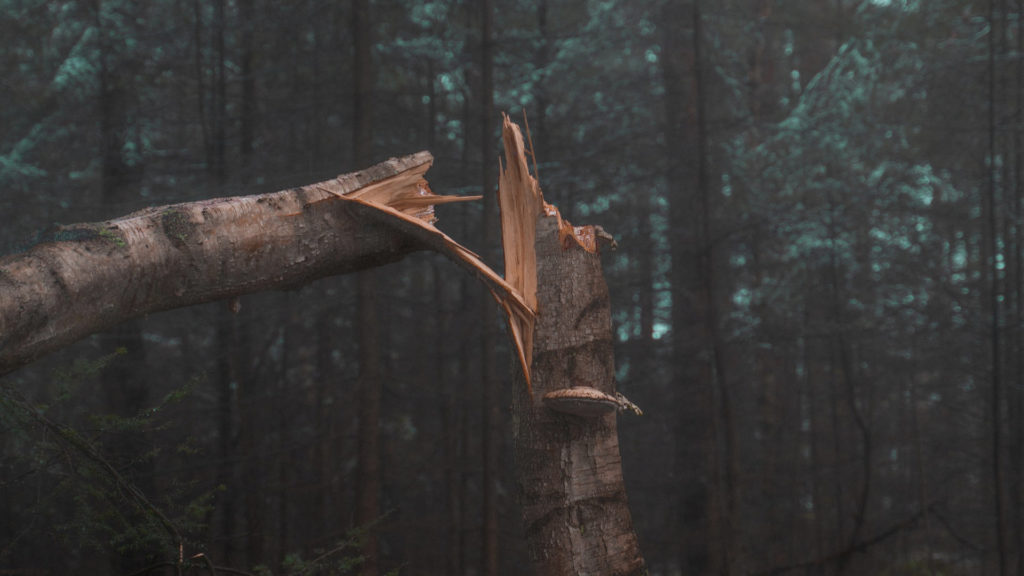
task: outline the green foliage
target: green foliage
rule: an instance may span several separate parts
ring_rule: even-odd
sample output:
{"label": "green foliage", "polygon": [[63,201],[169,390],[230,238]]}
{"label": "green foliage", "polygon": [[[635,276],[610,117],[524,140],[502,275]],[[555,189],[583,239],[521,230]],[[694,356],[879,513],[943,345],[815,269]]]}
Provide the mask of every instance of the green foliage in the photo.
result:
{"label": "green foliage", "polygon": [[[85,382],[103,378],[105,369],[125,355],[124,348],[95,359],[80,358],[53,371],[51,397],[44,402],[30,402],[12,387],[0,387],[0,412],[9,440],[21,444],[16,456],[8,458],[4,466],[24,470],[21,481],[8,484],[7,489],[14,491],[32,490],[32,486],[47,488],[43,494],[8,512],[18,518],[45,518],[46,522],[28,523],[24,537],[54,540],[56,544],[91,555],[129,556],[153,561],[176,557],[181,537],[190,543],[204,530],[214,503],[215,495],[224,488],[197,492],[194,483],[169,482],[158,500],[142,492],[133,479],[134,467],[152,458],[157,452],[124,456],[105,453],[105,445],[119,436],[148,434],[170,425],[164,413],[173,406],[190,400],[198,379],[168,393],[156,405],[130,417],[90,414],[88,428],[80,429],[53,420],[74,413],[70,408],[83,403],[87,397]],[[194,447],[183,450],[188,454],[199,453]],[[13,548],[3,548],[3,554],[13,553]]]}
{"label": "green foliage", "polygon": [[[359,553],[361,549],[366,529],[352,529],[345,538],[328,549],[318,549],[313,551],[314,555],[311,559],[304,559],[301,554],[292,552],[286,556],[281,567],[281,571],[276,574],[284,576],[310,576],[316,574],[321,574],[325,576],[343,576],[354,574],[363,563],[364,559]],[[265,565],[261,565],[254,568],[254,572],[260,576],[274,576],[275,572]],[[397,569],[388,574],[398,574]]]}
{"label": "green foliage", "polygon": [[103,238],[111,242],[118,247],[122,247],[126,246],[126,243],[122,237],[114,230],[104,227],[100,227],[98,230],[98,235]]}

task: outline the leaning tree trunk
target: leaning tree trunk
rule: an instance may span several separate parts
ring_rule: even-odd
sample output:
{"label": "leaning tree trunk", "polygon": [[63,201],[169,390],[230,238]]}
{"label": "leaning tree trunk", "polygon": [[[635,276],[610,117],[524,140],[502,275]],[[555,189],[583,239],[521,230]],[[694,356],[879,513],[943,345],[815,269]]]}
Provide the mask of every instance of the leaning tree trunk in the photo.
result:
{"label": "leaning tree trunk", "polygon": [[378,201],[382,210],[394,203],[402,216],[430,212],[416,221],[430,220],[431,206],[453,198],[433,196],[422,177],[432,162],[431,154],[423,152],[318,184],[268,194],[209,200],[148,209],[107,222],[61,226],[36,235],[26,250],[0,257],[0,376],[90,334],[147,313],[233,297],[252,292],[298,287],[315,279],[386,264],[428,246],[365,214],[369,205]]}

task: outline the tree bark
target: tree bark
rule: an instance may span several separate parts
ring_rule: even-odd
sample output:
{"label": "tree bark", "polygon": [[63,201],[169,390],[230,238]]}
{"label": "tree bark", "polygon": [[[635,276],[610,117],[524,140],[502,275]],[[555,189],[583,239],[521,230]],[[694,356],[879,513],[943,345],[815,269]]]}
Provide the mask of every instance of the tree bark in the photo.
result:
{"label": "tree bark", "polygon": [[422,152],[320,183],[268,194],[216,199],[152,208],[106,222],[55,227],[38,234],[29,250],[0,257],[0,376],[90,334],[149,313],[268,290],[294,288],[323,277],[369,268],[398,260],[410,252],[429,248],[420,240],[415,240],[379,219],[366,217],[367,203],[345,200],[362,192],[401,191],[419,199],[419,210],[448,197],[422,195],[428,190],[422,176],[433,160],[429,153]]}
{"label": "tree bark", "polygon": [[622,473],[614,409],[601,415],[581,416],[556,412],[547,403],[552,392],[585,389],[615,396],[614,360],[609,293],[602,272],[594,227],[571,227],[552,205],[545,204],[535,181],[529,176],[519,130],[506,118],[504,132],[507,165],[501,176],[499,190],[506,265],[506,279],[524,295],[525,301],[538,311],[535,322],[512,323],[512,333],[529,369],[513,391],[513,431],[524,526],[530,555],[539,575],[601,574],[606,575],[640,575],[646,572],[632,524]]}

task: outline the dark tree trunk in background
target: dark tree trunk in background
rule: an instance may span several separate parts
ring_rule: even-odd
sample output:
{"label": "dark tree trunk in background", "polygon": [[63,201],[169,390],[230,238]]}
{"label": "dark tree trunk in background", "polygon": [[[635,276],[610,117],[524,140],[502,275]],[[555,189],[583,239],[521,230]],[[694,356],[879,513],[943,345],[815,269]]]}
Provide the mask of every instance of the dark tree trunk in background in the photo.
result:
{"label": "dark tree trunk in background", "polygon": [[703,346],[702,357],[703,366],[702,385],[707,387],[708,407],[713,422],[708,450],[714,479],[712,492],[711,537],[718,547],[715,559],[717,563],[716,571],[724,576],[732,573],[734,565],[742,559],[735,549],[736,478],[737,468],[731,392],[725,366],[717,302],[715,247],[713,232],[712,192],[709,181],[709,153],[706,111],[707,88],[704,76],[702,17],[700,2],[696,0],[692,4],[693,56],[693,105],[695,136],[696,190],[699,200],[699,219],[697,223],[699,234],[698,275],[700,279],[700,316]]}
{"label": "dark tree trunk in background", "polygon": [[[238,317],[225,305],[220,309],[217,320],[216,336],[218,349],[217,372],[218,384],[217,413],[219,444],[218,482],[226,487],[232,485],[236,482],[235,465],[233,457],[238,447],[236,426],[238,402],[237,391],[241,382],[239,361],[241,357],[239,342]],[[226,491],[218,498],[221,520],[219,536],[223,544],[221,561],[231,566],[237,559],[235,552],[236,512],[236,491]]]}
{"label": "dark tree trunk in background", "polygon": [[358,406],[358,464],[356,494],[356,527],[367,528],[363,543],[363,563],[359,571],[365,576],[375,576],[378,572],[378,527],[373,525],[379,519],[380,477],[379,429],[380,413],[381,365],[379,351],[380,339],[377,310],[376,283],[373,275],[365,271],[360,273],[358,280],[358,314],[357,321],[360,349],[359,401]]}
{"label": "dark tree trunk in background", "polygon": [[[498,430],[500,416],[498,400],[501,380],[498,376],[496,365],[497,325],[493,306],[485,294],[481,299],[481,404],[482,510],[481,575],[486,576],[498,576],[498,512],[497,489],[500,436]],[[494,20],[492,0],[480,0],[478,5],[481,30],[481,48],[480,113],[481,185],[484,201],[482,229],[482,252],[486,258],[494,255],[497,244],[498,216],[492,191],[497,181],[495,167],[497,160],[494,143],[495,114],[493,100],[493,24]]]}
{"label": "dark tree trunk in background", "polygon": [[[678,486],[678,500],[675,504],[675,529],[671,536],[677,543],[678,563],[684,573],[701,574],[708,569],[711,550],[710,532],[707,524],[709,516],[709,477],[707,449],[711,415],[705,410],[707,389],[697,383],[690,361],[695,355],[687,331],[693,324],[695,283],[687,271],[693,269],[694,243],[691,227],[677,224],[670,227],[672,307],[671,322],[672,393],[676,418],[672,436],[675,440],[673,475]],[[687,58],[691,56],[692,44],[688,46],[680,30],[689,29],[685,3],[667,1],[662,10],[659,25],[664,48],[660,61],[665,91],[665,160],[668,167],[668,181],[672,187],[669,199],[669,221],[675,223],[690,222],[694,207],[690,190],[684,183],[691,179],[685,159],[692,156],[692,127],[687,124]]]}
{"label": "dark tree trunk in background", "polygon": [[861,540],[866,521],[872,483],[872,437],[870,428],[859,402],[857,392],[858,384],[852,360],[843,304],[845,295],[842,289],[843,280],[840,270],[838,250],[839,242],[834,201],[830,198],[828,220],[830,243],[831,314],[835,332],[833,346],[835,350],[831,376],[833,382],[842,382],[846,406],[860,436],[861,452],[860,484],[853,513],[853,526],[848,536],[840,532],[839,538],[845,540],[845,551],[838,557],[838,569],[840,573],[844,570],[856,546]]}
{"label": "dark tree trunk in background", "polygon": [[[137,204],[136,192],[143,167],[124,157],[124,153],[132,127],[128,116],[135,87],[128,61],[129,56],[119,52],[113,47],[117,33],[109,29],[102,2],[96,2],[96,15],[100,36],[99,97],[98,101],[101,144],[101,183],[103,204],[114,210],[122,209],[126,206],[133,207]],[[134,416],[146,403],[148,390],[141,367],[145,365],[145,354],[140,327],[137,321],[129,321],[112,331],[108,341],[111,349],[124,348],[129,357],[114,364],[109,373],[110,390],[109,401],[114,412],[122,416]]]}
{"label": "dark tree trunk in background", "polygon": [[195,92],[196,96],[196,111],[201,134],[201,141],[205,160],[209,169],[209,162],[213,154],[209,131],[209,124],[207,119],[206,92],[206,68],[204,54],[203,15],[202,0],[193,0],[193,19],[194,79],[196,86]]}
{"label": "dark tree trunk in background", "polygon": [[[238,444],[240,453],[250,455],[260,454],[264,449],[261,441],[264,437],[265,421],[268,416],[264,408],[266,399],[264,381],[250,370],[251,358],[244,357],[241,351],[251,348],[249,340],[238,343],[238,366],[246,366],[238,372]],[[263,472],[264,458],[249,457],[241,465],[242,506],[244,506],[245,534],[244,542],[247,565],[252,566],[267,562],[266,553],[266,521],[267,499],[265,493],[267,488]]]}
{"label": "dark tree trunk in background", "polygon": [[[461,555],[460,538],[460,511],[462,503],[459,487],[460,435],[459,417],[460,407],[457,396],[456,379],[450,377],[445,368],[453,360],[445,338],[433,337],[434,346],[432,352],[435,361],[433,375],[435,386],[442,391],[442,401],[440,410],[443,463],[442,478],[445,505],[444,522],[447,529],[443,538],[445,544],[443,568],[446,574],[460,575],[459,560]],[[444,277],[440,266],[435,262],[431,269],[434,291],[434,335],[449,335],[452,330],[452,304],[445,288]]]}
{"label": "dark tree trunk in background", "polygon": [[[1024,389],[1024,196],[1024,133],[1024,58],[1017,57],[1015,69],[1015,107],[1013,123],[1013,154],[1012,159],[1014,171],[1013,186],[1013,234],[1014,242],[1013,257],[1015,276],[1014,342],[1014,382],[1018,390]],[[1016,537],[1016,573],[1020,576],[1024,575],[1024,394],[1017,394],[1010,407],[1012,414],[1009,418],[1011,425],[1011,452],[1010,456],[1012,475],[1009,485],[1013,487],[1011,499]],[[1016,54],[1024,54],[1024,34],[1017,32],[1016,37]],[[1016,2],[1016,8],[1019,15],[1024,8],[1024,2]]]}
{"label": "dark tree trunk in background", "polygon": [[1002,418],[1002,381],[1000,315],[1000,274],[997,255],[1001,253],[998,219],[996,159],[998,152],[996,142],[997,123],[996,64],[995,0],[988,0],[988,17],[990,25],[988,52],[988,156],[990,164],[986,169],[987,177],[986,193],[983,210],[987,214],[986,243],[984,266],[987,271],[991,362],[989,419],[991,428],[990,458],[997,567],[1000,576],[1006,576],[1008,567],[1007,552],[1005,494],[1002,464],[1003,457]]}
{"label": "dark tree trunk in background", "polygon": [[281,296],[286,300],[281,307],[280,333],[281,337],[281,357],[276,371],[264,370],[263,374],[275,374],[274,381],[267,384],[268,394],[277,400],[273,403],[274,417],[265,422],[276,424],[276,469],[277,532],[273,543],[276,553],[274,557],[275,565],[283,566],[287,556],[292,549],[290,541],[291,525],[289,516],[294,489],[292,485],[293,471],[298,468],[294,446],[289,433],[293,428],[288,425],[295,412],[296,395],[292,392],[300,387],[289,378],[289,367],[298,363],[291,358],[291,350],[298,347],[295,336],[293,294],[286,294]]}
{"label": "dark tree trunk in background", "polygon": [[[135,56],[118,42],[121,31],[117,27],[122,17],[131,18],[132,6],[123,7],[127,14],[118,14],[118,7],[97,0],[94,7],[99,40],[98,99],[102,204],[114,211],[138,206],[138,188],[143,169],[140,158],[129,158],[125,152],[136,143],[131,142],[134,127],[131,117],[137,97],[133,63]],[[146,353],[140,320],[132,319],[117,326],[101,338],[105,354],[120,349],[125,355],[115,361],[103,375],[107,410],[118,418],[134,418],[141,414],[149,401],[150,379],[156,376],[146,372]],[[112,432],[107,450],[111,453],[137,459],[121,464],[132,473],[137,488],[144,494],[153,495],[155,488],[155,467],[147,446],[148,435],[138,428],[120,432]],[[145,559],[145,553],[136,550],[124,553],[116,570],[130,567]]]}
{"label": "dark tree trunk in background", "polygon": [[[666,90],[666,138],[670,180],[676,188],[670,199],[670,220],[675,238],[672,242],[672,308],[674,375],[680,425],[675,434],[677,444],[676,467],[677,481],[682,483],[680,510],[681,565],[686,572],[701,573],[708,570],[727,574],[738,558],[733,549],[733,521],[736,503],[736,461],[731,398],[718,323],[712,195],[708,171],[709,153],[706,110],[701,7],[696,1],[688,9],[684,3],[666,3],[660,23],[666,48],[661,64]],[[693,325],[701,337],[688,341],[686,332]],[[691,29],[689,41],[678,32]]]}
{"label": "dark tree trunk in background", "polygon": [[217,185],[222,187],[226,183],[227,175],[226,157],[227,139],[227,56],[225,49],[226,22],[225,5],[228,0],[214,0],[213,43],[213,50],[215,59],[213,68],[214,76],[212,100],[212,153],[210,158],[212,162],[208,164]]}
{"label": "dark tree trunk in background", "polygon": [[[380,442],[381,366],[377,284],[373,270],[367,270],[359,273],[357,280],[357,327],[359,339],[359,367],[358,460],[356,495],[356,527],[368,528],[363,537],[362,550],[363,561],[359,569],[362,576],[376,576],[379,571],[378,527],[373,525],[380,517],[380,491],[381,485]],[[370,7],[370,0],[352,0],[352,30],[354,46],[353,73],[353,149],[356,166],[363,166],[372,155],[373,73]]]}
{"label": "dark tree trunk in background", "polygon": [[[241,36],[240,41],[240,62],[241,98],[239,120],[239,151],[240,157],[239,180],[244,187],[251,181],[252,160],[254,149],[257,105],[255,75],[253,64],[255,56],[255,44],[254,37],[257,20],[257,12],[254,6],[255,0],[238,0],[237,5]],[[314,145],[319,143],[319,138],[313,138]],[[318,145],[314,150],[319,151]]]}

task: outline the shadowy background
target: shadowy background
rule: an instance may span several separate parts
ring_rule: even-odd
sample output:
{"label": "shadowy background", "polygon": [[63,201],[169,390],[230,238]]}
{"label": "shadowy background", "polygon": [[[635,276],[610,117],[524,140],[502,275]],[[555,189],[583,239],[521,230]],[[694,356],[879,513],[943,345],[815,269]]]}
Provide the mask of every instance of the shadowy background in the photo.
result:
{"label": "shadowy background", "polygon": [[[528,112],[544,195],[576,224],[601,224],[621,246],[603,257],[612,294],[619,388],[646,413],[620,416],[621,451],[633,517],[651,574],[1024,574],[1024,237],[1022,207],[1024,41],[1021,1],[659,0],[327,1],[205,0],[0,1],[0,245],[12,251],[52,224],[109,219],[146,206],[267,191],[314,182],[425,148],[437,159],[427,177],[438,194],[493,193],[500,111]],[[216,564],[275,573],[528,574],[511,462],[507,340],[499,334],[496,370],[481,365],[487,295],[450,262],[424,253],[377,272],[374,287],[377,350],[379,415],[361,411],[359,302],[356,277],[331,278],[292,292],[244,296],[238,315],[219,304],[156,314],[91,338],[7,377],[3,386],[22,390],[52,424],[42,424],[9,398],[0,403],[0,574],[128,574],[178,556],[157,509],[186,537],[186,555],[204,551]],[[441,209],[439,228],[488,255],[484,202]],[[144,505],[68,439],[84,439],[147,499]],[[375,439],[380,473],[365,475],[358,446]],[[376,534],[377,568],[351,568]],[[376,485],[375,524],[356,513]]]}

